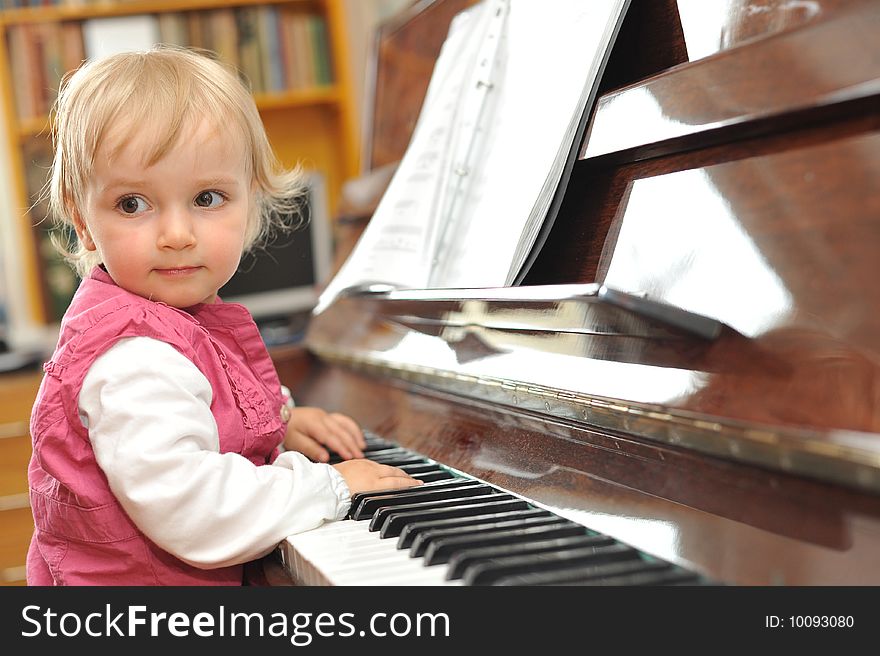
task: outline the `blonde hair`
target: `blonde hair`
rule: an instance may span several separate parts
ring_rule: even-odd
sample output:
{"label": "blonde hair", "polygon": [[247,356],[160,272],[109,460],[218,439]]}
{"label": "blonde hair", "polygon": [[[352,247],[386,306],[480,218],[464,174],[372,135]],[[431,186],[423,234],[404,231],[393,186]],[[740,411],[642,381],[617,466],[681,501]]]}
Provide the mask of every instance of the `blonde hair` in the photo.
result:
{"label": "blonde hair", "polygon": [[[120,148],[138,131],[149,129],[155,133],[152,150],[144,154],[147,167],[157,162],[174,147],[186,128],[208,121],[221,135],[237,129],[249,155],[247,165],[256,195],[245,241],[245,251],[260,244],[277,230],[291,228],[302,220],[299,212],[302,193],[299,168],[285,170],[276,159],[250,92],[233,71],[206,52],[161,44],[147,51],[123,53],[87,62],[64,80],[54,107],[53,139],[55,154],[47,190],[50,211],[59,227],[75,227],[75,219],[85,222],[84,191],[92,174],[97,150],[111,130],[121,130]],[[88,250],[72,235],[65,240],[56,233],[54,241],[56,246],[82,278],[101,261],[98,253]]]}

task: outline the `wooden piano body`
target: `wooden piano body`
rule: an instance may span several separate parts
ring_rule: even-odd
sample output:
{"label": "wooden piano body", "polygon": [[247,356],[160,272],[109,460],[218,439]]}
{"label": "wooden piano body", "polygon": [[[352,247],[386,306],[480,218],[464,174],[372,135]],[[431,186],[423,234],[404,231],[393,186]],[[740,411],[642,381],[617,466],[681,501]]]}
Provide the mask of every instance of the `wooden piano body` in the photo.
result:
{"label": "wooden piano body", "polygon": [[[372,431],[459,471],[515,493],[656,556],[733,585],[880,584],[880,128],[880,7],[876,2],[819,0],[809,3],[739,0],[707,6],[700,0],[638,0],[631,5],[601,82],[600,98],[551,232],[522,284],[508,300],[448,299],[442,302],[348,298],[312,320],[306,356],[277,357],[283,380],[293,386],[298,402],[346,412]],[[640,295],[724,322],[722,334],[710,340],[588,303],[566,305],[567,289],[535,300],[528,287],[596,283]]]}

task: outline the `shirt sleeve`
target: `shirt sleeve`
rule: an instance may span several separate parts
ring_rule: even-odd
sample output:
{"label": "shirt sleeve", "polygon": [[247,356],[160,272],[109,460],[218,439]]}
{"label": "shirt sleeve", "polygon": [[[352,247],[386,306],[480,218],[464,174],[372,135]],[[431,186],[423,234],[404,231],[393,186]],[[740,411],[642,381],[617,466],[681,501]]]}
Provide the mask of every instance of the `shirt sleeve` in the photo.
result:
{"label": "shirt sleeve", "polygon": [[98,464],[106,475],[112,492],[140,530],[162,548],[195,567],[213,568],[246,562],[267,554],[287,536],[314,528],[324,521],[343,518],[350,505],[350,492],[342,476],[332,466],[312,462],[298,452],[289,451],[280,455],[272,465],[258,466],[237,453],[220,453],[217,427],[210,409],[212,390],[209,382],[194,364],[167,343],[145,337],[124,338],[95,360],[87,374],[79,396],[79,414],[88,431]]}

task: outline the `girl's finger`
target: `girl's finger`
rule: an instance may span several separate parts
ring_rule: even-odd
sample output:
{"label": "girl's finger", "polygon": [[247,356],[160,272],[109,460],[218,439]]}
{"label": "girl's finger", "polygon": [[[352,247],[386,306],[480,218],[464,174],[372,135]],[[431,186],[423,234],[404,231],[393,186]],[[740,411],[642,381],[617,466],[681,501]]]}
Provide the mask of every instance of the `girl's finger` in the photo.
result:
{"label": "girl's finger", "polygon": [[318,462],[327,462],[329,459],[329,454],[325,448],[318,442],[307,435],[298,431],[293,432],[294,449],[301,452],[307,457]]}
{"label": "girl's finger", "polygon": [[342,457],[347,459],[363,457],[363,453],[354,438],[335,421],[328,417],[324,424],[324,430],[326,435],[326,439],[325,443],[338,453]]}
{"label": "girl's finger", "polygon": [[341,413],[331,413],[330,416],[352,437],[353,441],[358,447],[362,449],[366,447],[366,442],[363,435],[363,432],[358,424],[350,417]]}

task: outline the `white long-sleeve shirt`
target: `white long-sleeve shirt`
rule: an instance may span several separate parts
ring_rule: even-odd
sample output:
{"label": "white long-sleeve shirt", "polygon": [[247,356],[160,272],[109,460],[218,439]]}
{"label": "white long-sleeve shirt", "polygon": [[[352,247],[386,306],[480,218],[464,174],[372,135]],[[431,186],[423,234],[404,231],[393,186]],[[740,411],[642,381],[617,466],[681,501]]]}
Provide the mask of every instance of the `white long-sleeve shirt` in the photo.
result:
{"label": "white long-sleeve shirt", "polygon": [[314,463],[298,452],[283,452],[271,466],[257,466],[239,454],[219,452],[218,430],[210,409],[212,390],[208,380],[189,360],[168,344],[148,337],[124,338],[95,360],[85,378],[79,397],[79,416],[87,429],[98,463],[107,477],[111,490],[139,529],[160,547],[195,567],[212,568],[245,562],[265,555],[287,536],[319,526],[323,521],[343,518],[350,505],[350,492],[342,476],[330,465]]}

